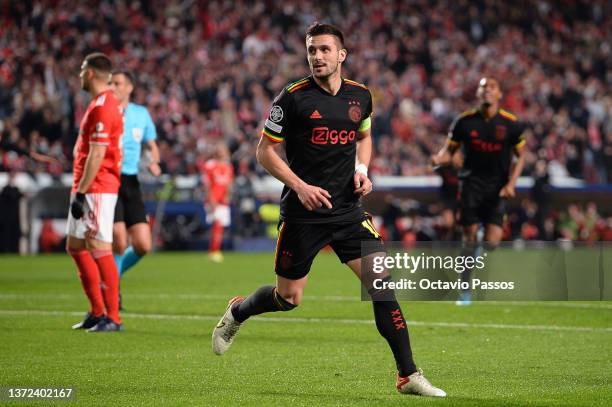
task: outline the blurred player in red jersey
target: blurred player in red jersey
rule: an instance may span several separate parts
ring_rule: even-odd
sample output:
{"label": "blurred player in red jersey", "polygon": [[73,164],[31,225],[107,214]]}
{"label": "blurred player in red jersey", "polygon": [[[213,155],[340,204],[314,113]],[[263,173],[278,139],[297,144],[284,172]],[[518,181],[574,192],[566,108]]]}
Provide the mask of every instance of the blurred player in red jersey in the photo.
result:
{"label": "blurred player in red jersey", "polygon": [[215,262],[223,262],[223,257],[221,250],[224,228],[230,226],[231,220],[229,201],[234,175],[233,167],[230,161],[230,152],[226,145],[220,142],[216,145],[214,158],[207,161],[202,167],[202,179],[207,191],[207,195],[205,204],[207,216],[207,222],[212,224],[211,235],[209,247],[209,258]]}
{"label": "blurred player in red jersey", "polygon": [[119,101],[115,97],[109,85],[112,69],[111,60],[101,52],[87,55],[82,64],[80,73],[81,87],[93,97],[81,121],[79,135],[74,148],[73,174],[74,178],[71,193],[71,201],[67,229],[67,251],[73,258],[77,266],[81,282],[91,306],[83,321],[74,325],[72,329],[86,329],[90,332],[102,332],[121,331],[123,328],[119,314],[119,278],[112,252],[112,236],[114,213],[120,182],[120,172],[122,159],[121,142],[123,131],[123,117]]}

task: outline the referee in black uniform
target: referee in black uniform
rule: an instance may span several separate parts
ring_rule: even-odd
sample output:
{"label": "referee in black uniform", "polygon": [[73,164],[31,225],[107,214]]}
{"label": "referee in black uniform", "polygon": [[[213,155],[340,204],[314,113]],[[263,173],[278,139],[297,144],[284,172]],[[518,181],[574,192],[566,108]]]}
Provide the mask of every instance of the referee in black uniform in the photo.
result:
{"label": "referee in black uniform", "polygon": [[[479,249],[477,242],[477,233],[481,223],[485,228],[484,239],[485,245],[490,249],[497,247],[502,239],[504,217],[506,213],[506,199],[514,197],[516,182],[523,169],[525,158],[524,149],[525,141],[523,133],[526,128],[515,115],[499,107],[502,92],[496,79],[485,77],[480,80],[477,90],[477,96],[480,106],[459,115],[452,123],[446,144],[436,155],[432,156],[432,165],[437,166],[448,165],[461,146],[464,156],[464,164],[460,172],[459,205],[458,217],[463,229],[464,251],[466,255],[474,255]],[[468,305],[471,300],[469,291],[463,291],[458,305]],[[467,271],[463,274],[463,281],[469,281],[471,272]]]}
{"label": "referee in black uniform", "polygon": [[[257,159],[269,173],[284,183],[281,201],[281,219],[275,259],[276,285],[262,286],[245,299],[238,297],[231,300],[225,314],[213,332],[213,351],[221,355],[229,348],[240,326],[251,316],[267,312],[292,310],[300,304],[312,262],[318,252],[327,245],[331,246],[341,262],[346,264],[358,277],[362,277],[361,258],[365,255],[366,262],[375,255],[384,255],[383,243],[370,218],[361,207],[360,198],[371,191],[373,185],[366,175],[372,149],[370,116],[372,112],[371,92],[363,85],[341,77],[341,66],[347,55],[342,32],[334,26],[315,23],[306,32],[307,57],[312,75],[287,86],[274,101],[257,150]],[[407,327],[399,306],[392,292],[371,290],[376,325],[380,333],[387,341],[394,355],[398,370],[397,388],[400,392],[434,396],[445,396],[444,392],[430,384],[415,366],[412,356]],[[361,244],[364,240],[372,242],[370,250],[362,253]],[[284,144],[287,161],[282,160],[280,149]],[[368,278],[364,269],[364,284]]]}

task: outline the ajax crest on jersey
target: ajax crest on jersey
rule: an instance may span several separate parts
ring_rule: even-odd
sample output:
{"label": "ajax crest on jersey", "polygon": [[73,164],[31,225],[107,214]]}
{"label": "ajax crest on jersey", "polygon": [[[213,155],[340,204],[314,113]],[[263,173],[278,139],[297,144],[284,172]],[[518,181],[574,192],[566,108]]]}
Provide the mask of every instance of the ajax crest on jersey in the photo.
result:
{"label": "ajax crest on jersey", "polygon": [[361,119],[361,111],[360,107],[354,105],[350,107],[348,113],[350,118],[353,122],[358,123]]}

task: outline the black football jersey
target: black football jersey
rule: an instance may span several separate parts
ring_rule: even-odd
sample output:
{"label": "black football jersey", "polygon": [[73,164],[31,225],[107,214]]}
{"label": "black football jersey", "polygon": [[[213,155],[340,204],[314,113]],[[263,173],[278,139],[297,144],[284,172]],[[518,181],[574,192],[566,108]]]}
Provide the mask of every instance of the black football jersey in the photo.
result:
{"label": "black football jersey", "polygon": [[372,110],[372,99],[369,90],[363,85],[347,79],[342,79],[341,87],[336,95],[331,95],[316,84],[315,80],[310,76],[285,87],[273,102],[270,113],[263,130],[263,135],[274,142],[284,142],[288,165],[304,182],[327,190],[331,196],[332,209],[322,207],[309,212],[298,199],[296,192],[285,186],[281,198],[281,219],[294,222],[325,223],[330,222],[339,223],[363,220],[364,215],[358,195],[354,194],[354,177],[356,153],[356,145],[359,130],[366,130]]}
{"label": "black football jersey", "polygon": [[488,179],[503,184],[508,180],[514,149],[522,147],[525,142],[524,135],[525,125],[519,121],[515,115],[500,108],[496,115],[487,120],[483,115],[480,109],[474,109],[463,113],[456,118],[450,128],[448,137],[451,143],[460,144],[465,158],[460,177],[465,178],[475,177]]}

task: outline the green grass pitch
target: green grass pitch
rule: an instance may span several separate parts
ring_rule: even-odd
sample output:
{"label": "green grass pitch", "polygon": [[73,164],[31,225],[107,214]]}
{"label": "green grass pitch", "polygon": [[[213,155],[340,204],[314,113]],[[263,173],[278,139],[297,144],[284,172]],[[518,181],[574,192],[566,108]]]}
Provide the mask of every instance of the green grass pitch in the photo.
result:
{"label": "green grass pitch", "polygon": [[[224,264],[212,264],[203,253],[161,253],[148,256],[124,277],[122,285],[125,332],[117,334],[93,334],[71,331],[70,326],[80,320],[87,307],[72,261],[67,255],[24,257],[0,256],[0,386],[31,387],[76,387],[76,401],[60,405],[90,405],[151,406],[155,405],[354,406],[609,406],[612,402],[612,303],[480,303],[464,308],[448,303],[418,302],[401,304],[409,324],[415,360],[428,378],[448,393],[446,400],[399,395],[394,389],[395,371],[392,356],[373,324],[370,304],[359,300],[358,280],[329,253],[322,253],[315,262],[302,306],[289,313],[275,313],[251,320],[243,326],[231,350],[221,358],[211,352],[210,335],[230,296],[248,294],[260,285],[273,282],[272,254],[227,254]],[[51,403],[36,401],[33,406]],[[7,405],[22,405],[11,400]]]}

